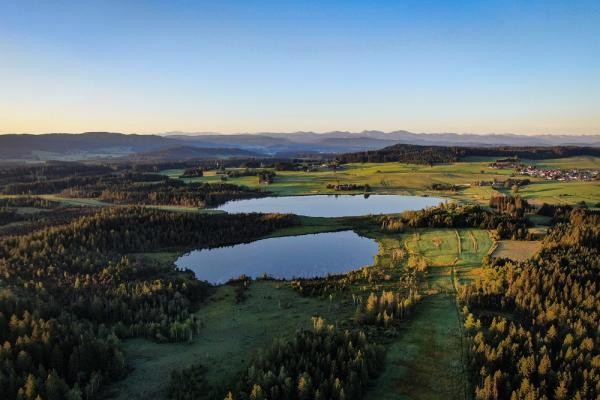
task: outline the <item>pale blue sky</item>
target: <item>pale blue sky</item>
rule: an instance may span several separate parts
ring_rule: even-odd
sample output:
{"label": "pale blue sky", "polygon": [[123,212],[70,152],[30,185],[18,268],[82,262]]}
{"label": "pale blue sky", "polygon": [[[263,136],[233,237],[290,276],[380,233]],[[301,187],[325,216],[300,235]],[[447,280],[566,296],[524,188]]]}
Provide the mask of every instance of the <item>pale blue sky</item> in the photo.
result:
{"label": "pale blue sky", "polygon": [[0,1],[0,133],[105,130],[127,132],[201,131],[242,132],[311,130],[317,131],[378,129],[383,130],[405,129],[418,132],[600,133],[600,1],[258,1]]}

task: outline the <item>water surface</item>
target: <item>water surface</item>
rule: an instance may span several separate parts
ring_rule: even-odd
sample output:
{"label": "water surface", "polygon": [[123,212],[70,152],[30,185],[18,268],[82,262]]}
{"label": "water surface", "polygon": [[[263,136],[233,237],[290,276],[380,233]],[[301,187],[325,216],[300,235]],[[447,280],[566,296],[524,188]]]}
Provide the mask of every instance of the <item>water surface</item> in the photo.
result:
{"label": "water surface", "polygon": [[260,277],[266,274],[275,278],[290,279],[300,277],[319,277],[347,272],[373,263],[373,259],[379,249],[376,241],[359,235],[352,231],[334,232],[263,239],[250,243],[211,249],[195,250],[180,257],[176,262],[176,267],[192,269],[199,280],[205,280],[215,284],[224,283],[231,279],[244,275],[254,278]]}
{"label": "water surface", "polygon": [[253,212],[268,213],[272,212],[279,213],[290,213],[300,215],[316,217],[333,217],[358,216],[372,214],[387,214],[398,213],[408,210],[417,210],[438,205],[445,200],[441,198],[397,195],[312,195],[304,196],[269,197],[230,201],[216,209],[232,213],[248,213]]}

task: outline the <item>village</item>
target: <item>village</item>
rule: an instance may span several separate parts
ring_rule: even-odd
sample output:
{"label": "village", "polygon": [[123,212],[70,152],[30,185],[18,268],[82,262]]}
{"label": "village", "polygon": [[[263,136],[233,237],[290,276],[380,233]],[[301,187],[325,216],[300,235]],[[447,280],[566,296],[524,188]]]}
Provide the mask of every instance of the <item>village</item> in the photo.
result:
{"label": "village", "polygon": [[548,168],[541,168],[534,165],[525,164],[517,158],[506,158],[497,160],[489,165],[490,168],[497,169],[514,169],[517,174],[527,176],[557,181],[591,181],[600,179],[600,171],[588,169],[570,169]]}

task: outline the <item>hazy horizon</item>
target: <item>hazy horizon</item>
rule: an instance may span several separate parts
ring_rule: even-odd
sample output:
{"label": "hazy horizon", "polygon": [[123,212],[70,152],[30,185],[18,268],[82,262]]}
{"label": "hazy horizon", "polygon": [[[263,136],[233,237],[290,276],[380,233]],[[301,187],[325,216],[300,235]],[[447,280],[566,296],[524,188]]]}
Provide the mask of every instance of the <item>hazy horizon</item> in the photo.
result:
{"label": "hazy horizon", "polygon": [[439,135],[450,134],[467,136],[471,135],[482,136],[500,136],[504,135],[525,136],[572,136],[576,137],[587,136],[600,136],[600,133],[587,133],[583,134],[571,133],[526,133],[504,132],[486,132],[482,133],[466,132],[452,132],[448,131],[432,132],[414,132],[402,129],[388,130],[365,129],[360,131],[337,130],[321,131],[309,131],[305,130],[285,131],[256,131],[224,132],[202,131],[193,132],[189,131],[142,132],[107,131],[93,130],[87,130],[79,132],[13,132],[0,132],[0,135],[34,135],[65,134],[74,135],[92,133],[112,133],[128,135],[155,135],[160,136],[181,135],[185,136],[204,135],[243,135],[296,134],[304,133],[311,134],[324,135],[332,133],[343,133],[360,135],[361,133],[372,132],[378,132],[391,134],[397,132],[405,132],[409,134],[422,135]]}
{"label": "hazy horizon", "polygon": [[159,133],[170,131],[236,133],[242,132],[349,131],[404,129],[411,132],[452,132],[470,134],[508,133],[533,135],[546,134],[597,135],[600,131],[600,2],[583,0],[531,2],[507,1],[423,1],[240,2],[236,1],[210,2],[51,2],[28,0],[3,4],[0,16],[0,88],[0,133],[28,133],[105,131],[129,133]]}

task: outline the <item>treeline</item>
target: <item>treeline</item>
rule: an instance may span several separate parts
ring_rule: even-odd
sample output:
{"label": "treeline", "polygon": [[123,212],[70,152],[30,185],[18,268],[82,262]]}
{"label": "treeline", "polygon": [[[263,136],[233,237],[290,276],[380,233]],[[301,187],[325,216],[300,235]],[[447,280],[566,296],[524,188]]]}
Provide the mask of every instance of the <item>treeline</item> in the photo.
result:
{"label": "treeline", "polygon": [[397,162],[432,165],[435,164],[457,162],[463,156],[465,151],[461,148],[446,147],[440,146],[424,146],[405,144],[400,144],[391,146],[378,150],[344,154],[337,157],[337,160],[341,163],[346,163],[367,162],[371,163],[392,162]]}
{"label": "treeline", "polygon": [[186,178],[201,177],[204,175],[204,171],[202,167],[193,167],[191,168],[186,168],[180,176],[180,178]]}
{"label": "treeline", "polygon": [[[217,206],[231,200],[264,196],[266,193],[258,189],[252,189],[242,186],[222,183],[218,184],[195,182],[187,184],[181,180],[169,179],[163,175],[144,173],[121,172],[123,173],[95,176],[76,176],[45,180],[6,184],[0,191],[4,194],[16,195],[47,194],[57,193],[62,196],[74,198],[96,198],[102,201],[119,204],[148,205],[171,205],[193,207]],[[272,180],[272,172],[266,175],[259,174],[260,179]]]}
{"label": "treeline", "polygon": [[533,207],[529,205],[527,201],[519,196],[510,196],[501,195],[497,196],[492,196],[489,202],[489,206],[499,211],[499,212],[507,214],[514,218],[522,218],[526,212],[532,209]]}
{"label": "treeline", "polygon": [[[364,267],[359,269],[353,270],[343,274],[329,275],[318,278],[299,278],[291,281],[291,287],[303,296],[315,296],[326,297],[341,292],[346,291],[351,287],[360,282],[367,284],[378,282],[386,279],[385,272],[377,268]],[[360,300],[355,298],[355,304],[359,304]]]}
{"label": "treeline", "polygon": [[264,183],[268,184],[273,183],[276,175],[276,171],[265,169],[245,168],[243,169],[232,169],[224,171],[224,172],[228,178],[234,178],[250,176],[254,176],[258,177],[258,183]]}
{"label": "treeline", "polygon": [[600,148],[569,146],[545,147],[512,147],[504,146],[488,148],[484,147],[429,146],[402,144],[397,144],[378,150],[344,154],[336,158],[343,163],[366,162],[396,162],[433,165],[434,164],[457,162],[462,158],[470,156],[511,157],[516,156],[522,159],[537,159],[560,158],[582,155],[600,156]]}
{"label": "treeline", "polygon": [[408,228],[476,228],[494,230],[496,238],[503,239],[531,239],[532,235],[528,231],[528,223],[526,219],[521,217],[516,217],[507,213],[495,213],[475,205],[465,205],[451,203],[416,211],[407,211],[397,216],[385,216],[379,217],[382,232],[403,232]]}
{"label": "treeline", "polygon": [[[10,236],[31,234],[33,232],[40,231],[52,226],[65,225],[80,217],[93,214],[97,212],[99,208],[91,207],[68,207],[58,206],[58,207],[40,212],[28,214],[17,214],[19,224],[10,224],[4,225],[0,224],[0,239]],[[11,211],[16,213],[13,209]]]}
{"label": "treeline", "polygon": [[189,207],[214,207],[231,200],[253,198],[268,195],[259,189],[253,189],[237,185],[221,183],[205,183],[199,182],[185,183],[179,180],[168,180],[161,183],[113,185],[105,189],[99,194],[98,199],[102,201],[119,204],[150,205],[173,205]]}
{"label": "treeline", "polygon": [[552,228],[544,241],[539,255],[527,261],[515,263],[504,260],[494,260],[491,266],[495,271],[484,279],[461,289],[461,297],[468,308],[465,326],[471,337],[471,358],[470,363],[476,399],[596,399],[600,397],[600,332],[598,328],[600,301],[600,214],[582,209],[573,209],[567,223],[561,223]]}
{"label": "treeline", "polygon": [[154,182],[167,180],[166,176],[155,174],[144,174],[127,172],[100,175],[70,176],[53,179],[42,179],[29,182],[16,182],[5,185],[2,189],[2,194],[17,195],[39,194],[70,193],[75,193],[80,197],[96,197],[104,189],[112,185],[127,184],[132,184],[138,182]]}
{"label": "treeline", "polygon": [[339,184],[327,184],[326,188],[331,189],[338,191],[362,191],[369,192],[372,190],[371,189],[370,185],[366,184],[362,185],[356,184],[341,184],[337,183]]}
{"label": "treeline", "polygon": [[45,199],[40,197],[30,196],[21,196],[17,197],[10,197],[0,198],[0,207],[5,208],[11,208],[28,207],[44,209],[49,209],[54,208],[60,206],[60,203],[50,200]]}
{"label": "treeline", "polygon": [[571,213],[574,208],[573,206],[564,204],[556,205],[551,204],[543,203],[541,207],[537,210],[537,214],[543,216],[547,217],[551,217],[554,224],[560,222],[564,222],[569,220]]}
{"label": "treeline", "polygon": [[75,162],[66,162],[50,161],[43,164],[39,164],[23,166],[0,168],[0,186],[17,183],[26,183],[50,180],[58,179],[67,177],[100,175],[113,173],[114,169],[105,165],[94,165]]}
{"label": "treeline", "polygon": [[298,223],[295,217],[283,215],[215,215],[172,213],[141,208],[128,209],[105,209],[95,215],[82,218],[68,225],[0,241],[0,344],[0,399],[74,399],[93,398],[104,382],[116,379],[125,373],[125,359],[119,345],[119,337],[141,336],[160,341],[185,341],[193,338],[203,324],[191,311],[194,304],[204,298],[209,288],[208,284],[197,281],[191,272],[176,272],[171,267],[147,266],[140,259],[123,256],[130,252],[153,251],[184,246],[207,247],[252,240],[275,229]]}

